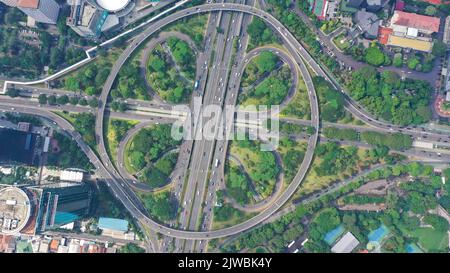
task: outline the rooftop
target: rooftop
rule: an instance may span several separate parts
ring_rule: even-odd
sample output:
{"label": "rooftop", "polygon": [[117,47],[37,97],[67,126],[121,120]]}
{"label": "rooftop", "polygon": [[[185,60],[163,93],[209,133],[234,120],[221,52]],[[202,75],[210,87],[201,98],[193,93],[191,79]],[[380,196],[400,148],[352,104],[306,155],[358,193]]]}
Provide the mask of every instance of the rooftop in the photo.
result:
{"label": "rooftop", "polygon": [[425,41],[414,39],[390,35],[388,39],[387,45],[397,46],[405,48],[412,48],[412,49],[421,51],[426,52],[430,52],[432,49],[432,43],[428,41]]}
{"label": "rooftop", "polygon": [[356,238],[351,232],[347,232],[333,247],[331,250],[334,253],[350,253],[355,248],[356,248],[359,243],[359,242]]}
{"label": "rooftop", "polygon": [[39,5],[39,0],[19,0],[18,3],[18,7],[24,8],[28,8],[37,9]]}
{"label": "rooftop", "polygon": [[439,0],[421,0],[422,2],[426,2],[430,4],[438,5],[443,4],[447,4],[448,2],[449,1]]}
{"label": "rooftop", "polygon": [[379,28],[378,38],[379,42],[384,45],[386,45],[388,43],[389,37],[393,32],[394,31],[390,28],[382,27]]}
{"label": "rooftop", "polygon": [[355,20],[362,31],[373,37],[377,37],[379,27],[381,23],[381,21],[375,13],[368,12],[359,10],[355,15]]}
{"label": "rooftop", "polygon": [[117,0],[113,1],[109,0],[97,0],[97,4],[104,9],[108,11],[113,12],[119,11],[123,9],[129,4],[130,0]]}
{"label": "rooftop", "polygon": [[99,220],[98,224],[98,228],[103,229],[107,229],[119,231],[123,232],[127,232],[128,230],[128,221],[120,219],[112,218],[100,217]]}
{"label": "rooftop", "polygon": [[71,171],[65,170],[61,172],[60,176],[60,180],[63,181],[78,182],[82,182],[83,180],[83,175],[85,175],[81,172]]}
{"label": "rooftop", "polygon": [[413,13],[409,13],[401,11],[396,10],[393,15],[391,20],[391,24],[409,27],[416,28],[420,30],[424,30],[434,32],[438,32],[440,24],[440,18],[436,17],[426,16]]}
{"label": "rooftop", "polygon": [[14,187],[7,187],[0,190],[0,233],[13,235],[21,231],[27,223],[30,217],[30,201],[26,193],[22,189]]}

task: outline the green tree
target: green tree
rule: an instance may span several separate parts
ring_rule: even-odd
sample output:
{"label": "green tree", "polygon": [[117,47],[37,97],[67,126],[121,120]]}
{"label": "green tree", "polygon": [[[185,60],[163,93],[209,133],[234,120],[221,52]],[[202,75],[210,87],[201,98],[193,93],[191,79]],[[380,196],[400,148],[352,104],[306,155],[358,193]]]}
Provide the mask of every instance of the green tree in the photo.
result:
{"label": "green tree", "polygon": [[435,7],[431,5],[430,5],[426,7],[425,10],[425,14],[431,16],[435,15],[437,11],[436,7]]}
{"label": "green tree", "polygon": [[275,67],[279,58],[276,55],[269,51],[264,51],[260,53],[260,55],[255,59],[255,63],[258,68],[258,70],[264,73],[265,72],[272,71]]}
{"label": "green tree", "polygon": [[47,96],[45,94],[41,94],[38,96],[38,100],[39,104],[43,104],[41,105],[47,104]]}
{"label": "green tree", "polygon": [[145,251],[146,250],[140,247],[134,243],[127,243],[126,245],[122,246],[119,250],[120,253],[144,253]]}
{"label": "green tree", "polygon": [[88,105],[93,108],[95,108],[99,106],[99,102],[98,99],[94,98],[93,98],[88,101]]}
{"label": "green tree", "polygon": [[51,105],[56,105],[57,103],[57,101],[56,96],[52,95],[50,95],[47,100],[48,104]]}
{"label": "green tree", "polygon": [[80,86],[79,82],[76,78],[72,77],[68,77],[65,81],[65,87],[67,90],[74,91],[78,91],[80,90]]}
{"label": "green tree", "polygon": [[384,64],[385,60],[385,56],[383,52],[376,46],[372,46],[368,48],[365,53],[365,58],[366,62],[372,65],[377,66]]}
{"label": "green tree", "polygon": [[393,64],[394,66],[398,67],[402,67],[403,65],[403,57],[401,53],[397,53],[394,55]]}
{"label": "green tree", "polygon": [[71,98],[70,96],[69,103],[72,105],[77,105],[79,101],[78,97],[72,96]]}
{"label": "green tree", "polygon": [[86,99],[85,98],[81,98],[78,103],[80,104],[78,105],[84,106],[88,105],[88,103]]}
{"label": "green tree", "polygon": [[447,50],[447,44],[441,41],[435,40],[433,46],[432,51],[433,55],[440,57],[444,56],[446,54]]}
{"label": "green tree", "polygon": [[19,90],[11,88],[7,90],[6,94],[12,98],[18,97],[20,94]]}
{"label": "green tree", "polygon": [[61,95],[63,96],[59,96],[57,99],[57,103],[61,105],[64,105],[68,103],[69,101],[69,97],[66,95]]}
{"label": "green tree", "polygon": [[409,69],[415,69],[420,62],[419,58],[416,56],[411,57],[408,61],[407,64],[407,65]]}

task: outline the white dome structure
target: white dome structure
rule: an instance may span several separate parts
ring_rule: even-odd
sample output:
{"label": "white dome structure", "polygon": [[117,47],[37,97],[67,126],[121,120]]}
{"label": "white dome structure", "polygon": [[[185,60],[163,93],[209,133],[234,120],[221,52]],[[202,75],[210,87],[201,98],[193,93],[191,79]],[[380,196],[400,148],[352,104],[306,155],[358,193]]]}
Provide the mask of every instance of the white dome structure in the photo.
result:
{"label": "white dome structure", "polygon": [[105,10],[113,13],[116,12],[123,10],[128,5],[131,0],[96,0],[97,4],[102,8]]}

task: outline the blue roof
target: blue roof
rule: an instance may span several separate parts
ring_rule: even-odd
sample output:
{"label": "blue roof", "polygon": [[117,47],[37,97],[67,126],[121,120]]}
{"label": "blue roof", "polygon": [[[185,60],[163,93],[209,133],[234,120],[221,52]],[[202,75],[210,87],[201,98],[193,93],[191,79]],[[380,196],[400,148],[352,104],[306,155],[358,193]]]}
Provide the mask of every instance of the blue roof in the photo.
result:
{"label": "blue roof", "polygon": [[99,220],[98,224],[98,228],[103,229],[109,229],[118,231],[122,231],[124,232],[128,231],[128,221],[121,219],[110,218],[100,217]]}

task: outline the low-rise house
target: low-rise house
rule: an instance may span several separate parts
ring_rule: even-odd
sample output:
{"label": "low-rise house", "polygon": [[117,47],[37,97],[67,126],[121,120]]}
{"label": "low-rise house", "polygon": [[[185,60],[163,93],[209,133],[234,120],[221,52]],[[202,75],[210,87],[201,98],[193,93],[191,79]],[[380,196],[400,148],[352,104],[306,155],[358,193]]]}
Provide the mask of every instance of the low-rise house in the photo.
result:
{"label": "low-rise house", "polygon": [[404,12],[396,9],[388,25],[380,29],[378,39],[381,44],[411,49],[426,52],[431,52],[433,46],[433,42],[431,36],[434,33],[439,31],[440,22],[440,18]]}

